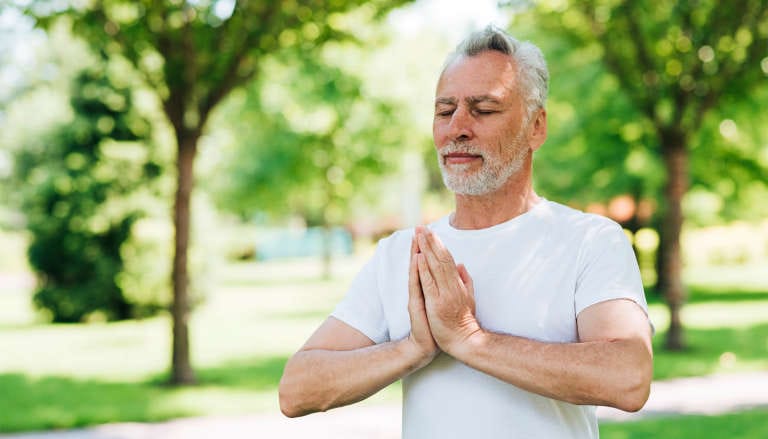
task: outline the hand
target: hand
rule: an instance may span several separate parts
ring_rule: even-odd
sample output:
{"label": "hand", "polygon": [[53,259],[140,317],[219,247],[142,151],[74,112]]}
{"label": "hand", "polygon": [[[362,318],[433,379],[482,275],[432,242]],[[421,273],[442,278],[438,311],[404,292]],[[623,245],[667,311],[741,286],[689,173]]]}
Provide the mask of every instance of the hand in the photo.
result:
{"label": "hand", "polygon": [[420,359],[415,367],[420,368],[430,363],[440,351],[432,335],[427,317],[424,296],[419,277],[417,261],[417,256],[419,253],[419,248],[414,235],[412,242],[410,256],[409,281],[409,294],[408,309],[411,326],[411,331],[407,339],[417,348]]}
{"label": "hand", "polygon": [[416,256],[420,283],[426,307],[426,313],[432,335],[440,349],[451,354],[475,333],[482,330],[475,316],[475,307],[474,292],[472,280],[464,265],[456,265],[452,256],[435,234],[423,227],[418,227],[415,235],[420,252]]}

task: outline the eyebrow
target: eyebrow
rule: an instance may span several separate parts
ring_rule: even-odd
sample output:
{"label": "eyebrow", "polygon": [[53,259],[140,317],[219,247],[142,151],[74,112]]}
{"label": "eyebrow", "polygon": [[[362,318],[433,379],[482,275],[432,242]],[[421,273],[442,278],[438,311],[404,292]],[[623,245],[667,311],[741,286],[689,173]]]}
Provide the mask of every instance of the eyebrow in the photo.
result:
{"label": "eyebrow", "polygon": [[488,102],[496,104],[498,104],[502,102],[498,99],[492,96],[488,95],[481,95],[479,96],[472,96],[467,98],[466,101],[471,104],[475,104],[483,102]]}
{"label": "eyebrow", "polygon": [[[472,96],[465,98],[465,101],[471,105],[475,105],[479,103],[486,102],[495,104],[499,104],[502,102],[500,100],[490,95],[479,95],[477,96]],[[452,97],[438,97],[435,101],[435,105],[456,105],[456,99]]]}

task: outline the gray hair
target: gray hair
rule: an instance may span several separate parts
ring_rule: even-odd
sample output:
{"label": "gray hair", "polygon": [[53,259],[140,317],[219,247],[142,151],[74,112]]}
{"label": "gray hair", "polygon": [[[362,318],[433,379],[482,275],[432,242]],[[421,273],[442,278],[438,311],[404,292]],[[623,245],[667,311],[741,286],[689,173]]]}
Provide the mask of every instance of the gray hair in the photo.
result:
{"label": "gray hair", "polygon": [[457,46],[456,50],[448,57],[443,68],[443,72],[453,61],[462,56],[472,57],[486,51],[497,51],[510,56],[515,63],[519,75],[521,88],[529,117],[538,109],[544,108],[547,96],[549,74],[544,57],[540,49],[532,43],[528,41],[521,42],[502,30],[490,24],[484,29],[471,34]]}

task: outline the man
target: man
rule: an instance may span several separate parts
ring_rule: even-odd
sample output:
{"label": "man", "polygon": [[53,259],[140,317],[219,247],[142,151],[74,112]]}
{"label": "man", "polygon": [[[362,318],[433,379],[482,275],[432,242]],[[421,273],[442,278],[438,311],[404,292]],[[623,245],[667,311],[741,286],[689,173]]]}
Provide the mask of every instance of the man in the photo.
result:
{"label": "man", "polygon": [[448,59],[437,85],[433,132],[439,163],[447,187],[455,193],[455,212],[429,226],[398,232],[379,242],[375,255],[357,276],[343,301],[287,364],[280,385],[280,405],[285,415],[295,417],[360,401],[398,379],[403,379],[403,438],[598,438],[595,405],[606,405],[637,412],[648,398],[652,371],[651,330],[638,269],[632,250],[619,225],[605,218],[579,212],[537,196],[532,187],[532,155],[546,140],[545,104],[548,74],[541,52],[530,43],[522,43],[491,26],[468,37]]}

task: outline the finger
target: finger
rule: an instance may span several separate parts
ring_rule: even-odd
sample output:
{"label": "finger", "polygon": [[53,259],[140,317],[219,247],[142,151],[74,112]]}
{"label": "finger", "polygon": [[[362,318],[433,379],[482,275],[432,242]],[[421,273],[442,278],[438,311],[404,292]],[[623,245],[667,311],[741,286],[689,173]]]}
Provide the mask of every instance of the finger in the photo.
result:
{"label": "finger", "polygon": [[436,286],[434,278],[431,273],[427,262],[426,255],[422,253],[416,255],[416,258],[420,283],[425,300],[428,298],[433,298],[438,296],[439,292]]}
{"label": "finger", "polygon": [[417,261],[415,257],[411,261],[409,273],[409,293],[408,310],[412,333],[421,333],[424,327],[426,310],[424,297],[421,289],[417,266]]}
{"label": "finger", "polygon": [[419,243],[423,253],[426,257],[429,269],[434,279],[437,284],[446,286],[455,281],[458,276],[456,270],[456,266],[452,256],[432,231],[428,231],[420,236]]}
{"label": "finger", "polygon": [[472,289],[473,285],[473,281],[466,268],[465,265],[461,263],[457,265],[457,270],[460,277],[464,285],[468,287],[468,289]]}
{"label": "finger", "polygon": [[451,254],[444,245],[438,235],[429,230],[427,234],[426,233],[427,242],[432,251],[438,258],[441,262],[446,263],[450,263],[452,267],[456,265]]}
{"label": "finger", "polygon": [[440,272],[440,264],[431,247],[427,239],[426,233],[420,233],[418,237],[419,246],[422,251],[420,254],[420,270],[423,269],[430,273],[430,278],[435,282],[439,282],[438,275]]}
{"label": "finger", "polygon": [[417,235],[415,231],[412,240],[411,247],[410,251],[411,257],[416,254],[420,252],[419,245],[418,246]]}
{"label": "finger", "polygon": [[421,288],[418,270],[418,264],[417,259],[413,255],[410,262],[409,273],[409,299],[412,303],[417,304],[421,303],[423,300],[423,294]]}
{"label": "finger", "polygon": [[464,264],[457,264],[457,270],[459,275],[465,287],[467,294],[470,299],[470,306],[472,314],[474,315],[476,310],[475,306],[473,281]]}
{"label": "finger", "polygon": [[417,244],[421,252],[432,251],[432,250],[427,239],[427,236],[431,231],[425,227],[417,227],[416,230],[415,236],[417,240]]}

